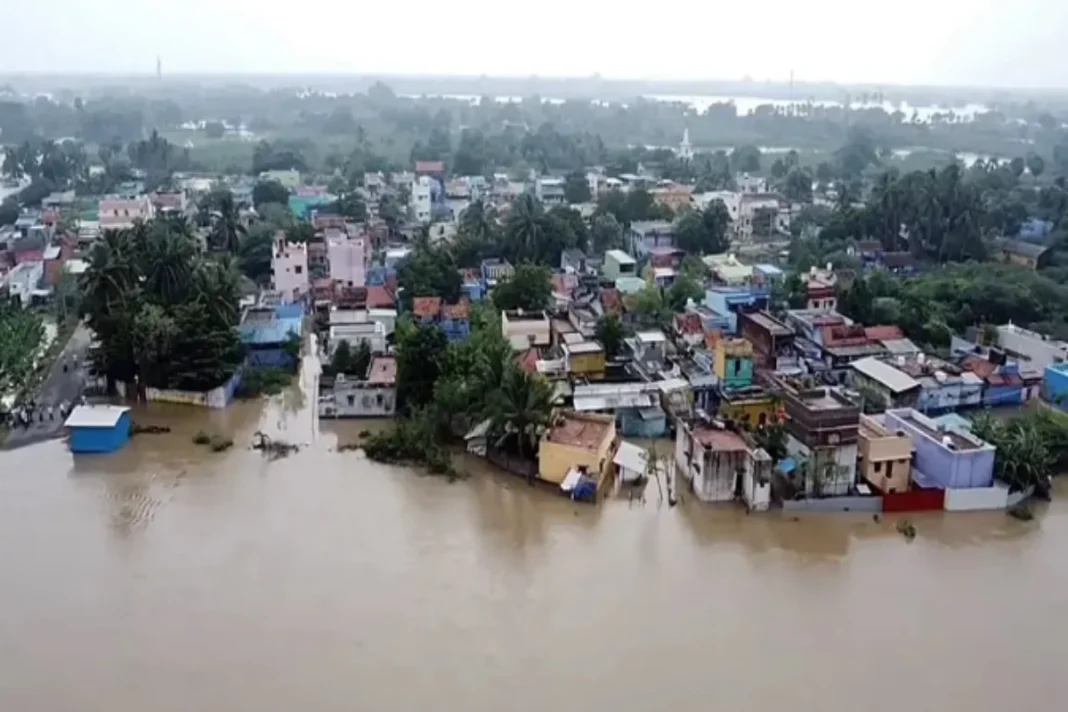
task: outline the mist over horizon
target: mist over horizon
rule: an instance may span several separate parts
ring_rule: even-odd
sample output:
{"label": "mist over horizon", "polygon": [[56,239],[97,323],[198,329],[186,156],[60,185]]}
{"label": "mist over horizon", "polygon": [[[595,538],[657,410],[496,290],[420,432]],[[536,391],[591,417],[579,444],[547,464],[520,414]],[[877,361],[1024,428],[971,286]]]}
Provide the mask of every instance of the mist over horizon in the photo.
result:
{"label": "mist over horizon", "polygon": [[0,66],[5,74],[152,76],[159,56],[166,76],[293,75],[529,79],[599,79],[641,82],[777,82],[820,83],[1008,89],[1065,89],[1068,81],[1060,70],[1068,56],[1057,34],[1068,24],[1068,4],[1049,0],[1022,0],[1009,7],[994,0],[900,0],[887,15],[857,14],[855,4],[844,0],[816,0],[801,7],[783,0],[765,0],[758,15],[747,7],[710,7],[688,0],[676,4],[659,22],[647,12],[627,11],[599,2],[582,5],[546,0],[516,27],[494,2],[471,0],[463,13],[448,14],[427,0],[415,0],[402,6],[357,6],[330,0],[320,3],[300,22],[294,21],[291,6],[269,0],[196,0],[147,8],[134,0],[64,0],[48,5],[17,5],[5,10],[6,42],[0,46]]}

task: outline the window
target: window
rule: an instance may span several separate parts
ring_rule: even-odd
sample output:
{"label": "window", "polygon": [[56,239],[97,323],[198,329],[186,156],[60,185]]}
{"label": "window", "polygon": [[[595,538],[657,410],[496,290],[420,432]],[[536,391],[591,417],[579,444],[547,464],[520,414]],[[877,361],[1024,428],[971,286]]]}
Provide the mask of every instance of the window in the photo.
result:
{"label": "window", "polygon": [[347,401],[349,406],[354,406],[355,402],[355,397],[351,394],[347,396]]}
{"label": "window", "polygon": [[295,274],[302,274],[302,267],[301,265],[298,265],[294,267]]}
{"label": "window", "polygon": [[376,396],[376,400],[377,406],[381,407],[383,405],[384,399],[383,395],[379,394]]}
{"label": "window", "polygon": [[881,472],[882,466],[882,462],[876,462],[875,461],[873,470],[876,474],[877,473]]}
{"label": "window", "polygon": [[123,212],[124,216],[127,217],[129,216],[129,211],[126,209],[124,209]]}

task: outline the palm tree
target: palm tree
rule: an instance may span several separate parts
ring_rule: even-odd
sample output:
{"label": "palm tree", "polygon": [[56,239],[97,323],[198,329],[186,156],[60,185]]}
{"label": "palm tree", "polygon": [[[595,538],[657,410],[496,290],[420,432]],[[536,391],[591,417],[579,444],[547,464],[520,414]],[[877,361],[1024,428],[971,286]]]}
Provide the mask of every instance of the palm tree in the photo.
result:
{"label": "palm tree", "polygon": [[606,356],[610,359],[614,358],[622,351],[626,334],[625,326],[617,316],[608,315],[597,324],[595,336],[604,348]]}
{"label": "palm tree", "polygon": [[516,437],[520,456],[524,456],[535,449],[542,435],[549,427],[556,398],[553,386],[541,376],[528,374],[513,364],[506,369],[499,389],[492,397],[491,431],[499,435],[498,445],[508,438]]}
{"label": "palm tree", "polygon": [[460,231],[478,242],[490,242],[497,229],[497,221],[494,209],[485,205],[482,200],[475,200],[460,214]]}
{"label": "palm tree", "polygon": [[525,193],[515,202],[512,212],[507,219],[505,231],[506,236],[505,243],[508,258],[514,263],[526,261],[535,261],[541,244],[545,236],[545,215],[541,206],[530,193]]}
{"label": "palm tree", "polygon": [[238,323],[239,277],[232,258],[228,255],[217,261],[204,261],[198,264],[192,275],[191,292],[194,298],[205,310],[214,323],[235,327]]}
{"label": "palm tree", "polygon": [[163,304],[172,304],[180,301],[189,288],[190,270],[196,250],[196,246],[188,232],[160,229],[152,232],[148,239],[145,254],[145,286],[149,294],[157,295]]}
{"label": "palm tree", "polygon": [[25,172],[20,160],[17,150],[13,147],[7,147],[4,152],[4,158],[2,166],[2,172],[7,175],[16,180],[21,179]]}
{"label": "palm tree", "polygon": [[128,241],[129,235],[123,231],[106,231],[101,240],[93,247],[82,286],[86,298],[95,308],[106,310],[119,303],[125,303],[131,290],[137,287],[138,278],[136,265],[126,246]]}
{"label": "palm tree", "polygon": [[213,248],[219,251],[226,251],[235,255],[240,246],[242,238],[248,233],[241,221],[238,209],[232,193],[227,192],[220,195],[213,221],[210,240]]}

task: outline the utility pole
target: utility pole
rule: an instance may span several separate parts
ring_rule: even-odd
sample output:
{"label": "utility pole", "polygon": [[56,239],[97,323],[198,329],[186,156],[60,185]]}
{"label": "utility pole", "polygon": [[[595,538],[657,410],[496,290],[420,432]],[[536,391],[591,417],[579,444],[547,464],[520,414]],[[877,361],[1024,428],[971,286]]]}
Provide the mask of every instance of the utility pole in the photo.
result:
{"label": "utility pole", "polygon": [[157,55],[156,64],[156,68],[157,80],[161,82],[162,80],[162,66],[161,57]]}

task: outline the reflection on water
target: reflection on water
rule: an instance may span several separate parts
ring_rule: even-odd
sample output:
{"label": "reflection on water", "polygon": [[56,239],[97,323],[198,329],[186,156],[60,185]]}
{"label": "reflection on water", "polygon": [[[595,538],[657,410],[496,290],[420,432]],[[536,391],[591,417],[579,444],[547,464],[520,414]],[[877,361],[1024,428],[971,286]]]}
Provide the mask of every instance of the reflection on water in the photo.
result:
{"label": "reflection on water", "polygon": [[[708,710],[901,710],[1037,710],[1068,694],[1068,683],[1059,672],[1068,626],[1062,613],[1068,582],[1068,506],[1057,500],[1033,522],[1021,523],[999,514],[913,516],[920,535],[910,544],[895,531],[896,520],[861,516],[761,516],[684,499],[677,508],[659,505],[654,492],[642,507],[616,498],[599,507],[576,506],[462,456],[458,466],[473,476],[457,483],[375,463],[335,447],[382,423],[316,421],[305,397],[293,393],[219,413],[155,406],[137,411],[137,421],[172,426],[169,435],[141,435],[115,456],[73,458],[59,441],[0,455],[0,709],[5,710],[416,710]],[[271,463],[247,447],[256,429],[308,445],[297,454]],[[199,429],[232,435],[235,449],[217,454],[190,442]]]}

